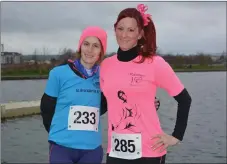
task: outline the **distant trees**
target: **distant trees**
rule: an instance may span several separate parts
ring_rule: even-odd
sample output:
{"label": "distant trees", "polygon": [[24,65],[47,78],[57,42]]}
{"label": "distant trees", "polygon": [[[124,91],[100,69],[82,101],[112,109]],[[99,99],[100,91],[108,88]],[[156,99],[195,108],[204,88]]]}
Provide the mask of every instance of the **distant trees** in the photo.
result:
{"label": "distant trees", "polygon": [[177,68],[181,68],[185,65],[193,64],[197,64],[203,66],[212,65],[214,62],[211,57],[210,55],[201,53],[199,53],[195,55],[182,55],[184,54],[180,55],[171,55],[173,54],[165,55],[161,56],[169,63],[173,65]]}
{"label": "distant trees", "polygon": [[60,53],[59,59],[58,59],[60,63],[66,62],[68,59],[72,58],[73,54],[75,53],[72,49],[64,48]]}
{"label": "distant trees", "polygon": [[[176,68],[179,68],[190,67],[190,65],[195,65],[208,66],[213,64],[222,63],[226,63],[226,54],[224,51],[223,53],[219,58],[205,53],[199,52],[195,54],[186,55],[184,54],[163,54],[161,49],[159,47],[157,50],[157,54],[163,57],[168,63],[172,65]],[[62,62],[68,60],[66,59],[72,58],[73,54],[75,53],[72,49],[68,48],[65,48],[59,49],[58,57],[55,56],[55,58],[51,57],[50,59],[50,55],[48,55],[49,50],[45,47],[44,46],[42,50],[41,48],[42,53],[39,53],[37,49],[35,49],[33,54],[32,56],[32,60],[34,60],[36,64],[37,62],[37,55],[47,55],[44,57],[48,57],[52,64],[52,65],[56,65],[56,63]],[[105,54],[104,58],[107,58],[112,56],[116,54],[116,52],[111,52],[106,54]]]}
{"label": "distant trees", "polygon": [[37,59],[38,51],[39,50],[35,49],[32,56],[32,60],[36,63],[34,64],[37,64]]}

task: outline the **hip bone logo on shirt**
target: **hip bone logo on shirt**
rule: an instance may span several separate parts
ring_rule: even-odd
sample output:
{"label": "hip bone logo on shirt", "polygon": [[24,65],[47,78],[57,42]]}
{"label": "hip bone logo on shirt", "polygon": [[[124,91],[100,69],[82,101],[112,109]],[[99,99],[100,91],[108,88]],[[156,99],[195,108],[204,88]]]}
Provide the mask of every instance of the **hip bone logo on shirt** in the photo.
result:
{"label": "hip bone logo on shirt", "polygon": [[140,117],[141,115],[138,110],[136,104],[132,105],[128,103],[127,96],[124,91],[121,90],[117,92],[117,96],[120,102],[121,100],[122,102],[122,107],[120,111],[120,116],[118,122],[114,124],[112,124],[112,130],[124,130],[122,131],[128,130],[134,132],[140,132],[138,127],[137,127],[136,123]]}

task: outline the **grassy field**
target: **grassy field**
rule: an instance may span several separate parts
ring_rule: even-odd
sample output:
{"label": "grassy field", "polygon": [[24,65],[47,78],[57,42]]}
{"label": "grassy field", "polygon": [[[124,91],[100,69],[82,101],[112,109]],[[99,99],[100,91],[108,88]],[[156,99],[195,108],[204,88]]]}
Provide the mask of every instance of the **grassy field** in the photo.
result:
{"label": "grassy field", "polygon": [[173,66],[171,67],[173,68],[175,72],[206,72],[221,71],[226,71],[227,69],[226,70],[226,65],[216,65],[206,66],[196,65],[192,65],[192,67],[190,68],[180,68]]}
{"label": "grassy field", "polygon": [[[47,79],[48,77],[49,69],[36,69],[32,68],[34,69],[22,69],[24,70],[18,69],[13,69],[5,70],[1,72],[1,80],[15,80],[32,79]],[[174,66],[172,66],[175,72],[208,72],[221,71],[225,71],[227,70],[225,65],[218,65],[206,66],[196,65],[192,65],[192,67],[190,68],[181,68]]]}

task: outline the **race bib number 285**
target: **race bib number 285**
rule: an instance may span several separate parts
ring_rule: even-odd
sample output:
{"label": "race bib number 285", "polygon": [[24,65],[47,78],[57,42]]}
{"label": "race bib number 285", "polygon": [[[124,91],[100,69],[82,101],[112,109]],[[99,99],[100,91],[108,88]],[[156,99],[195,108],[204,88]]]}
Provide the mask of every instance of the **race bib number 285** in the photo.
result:
{"label": "race bib number 285", "polygon": [[111,142],[111,150],[109,156],[118,158],[127,159],[134,159],[141,158],[142,156],[141,138],[141,134],[122,134],[112,133]]}
{"label": "race bib number 285", "polygon": [[85,106],[71,106],[69,111],[68,122],[68,130],[81,130],[94,131],[98,131],[99,116],[99,112],[98,108]]}

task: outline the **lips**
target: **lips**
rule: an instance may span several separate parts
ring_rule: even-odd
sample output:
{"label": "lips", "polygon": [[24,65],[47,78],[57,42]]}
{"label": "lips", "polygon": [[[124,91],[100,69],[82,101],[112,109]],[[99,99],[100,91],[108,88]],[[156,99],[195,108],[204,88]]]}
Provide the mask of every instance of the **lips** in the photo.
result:
{"label": "lips", "polygon": [[122,43],[128,43],[130,41],[126,40],[121,40]]}
{"label": "lips", "polygon": [[86,54],[84,55],[88,58],[93,58],[93,56],[91,55]]}

